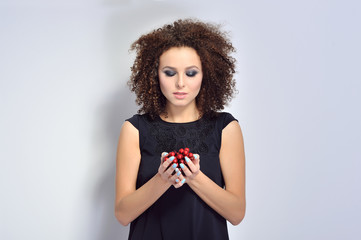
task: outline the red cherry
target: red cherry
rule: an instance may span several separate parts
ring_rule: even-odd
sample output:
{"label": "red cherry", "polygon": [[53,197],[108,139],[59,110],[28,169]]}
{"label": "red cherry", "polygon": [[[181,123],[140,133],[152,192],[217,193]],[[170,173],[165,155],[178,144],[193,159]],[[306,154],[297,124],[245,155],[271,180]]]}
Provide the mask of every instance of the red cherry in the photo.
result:
{"label": "red cherry", "polygon": [[188,151],[189,152],[190,151],[189,148],[184,148],[184,151]]}
{"label": "red cherry", "polygon": [[190,157],[193,157],[193,153],[189,153],[188,156],[188,157],[192,158]]}
{"label": "red cherry", "polygon": [[177,163],[178,162],[176,158],[175,160],[174,158],[173,163]]}
{"label": "red cherry", "polygon": [[183,155],[182,154],[178,154],[177,157],[177,159],[182,159],[183,157]]}
{"label": "red cherry", "polygon": [[164,157],[164,161],[167,161],[168,159],[168,157]]}
{"label": "red cherry", "polygon": [[184,151],[185,150],[181,148],[180,150],[179,148],[179,153],[183,153]]}
{"label": "red cherry", "polygon": [[175,152],[170,152],[169,155],[171,156],[175,156]]}
{"label": "red cherry", "polygon": [[180,163],[184,163],[184,160],[182,159],[181,158]]}
{"label": "red cherry", "polygon": [[186,156],[188,156],[189,152],[190,151],[184,150],[184,153],[182,153]]}

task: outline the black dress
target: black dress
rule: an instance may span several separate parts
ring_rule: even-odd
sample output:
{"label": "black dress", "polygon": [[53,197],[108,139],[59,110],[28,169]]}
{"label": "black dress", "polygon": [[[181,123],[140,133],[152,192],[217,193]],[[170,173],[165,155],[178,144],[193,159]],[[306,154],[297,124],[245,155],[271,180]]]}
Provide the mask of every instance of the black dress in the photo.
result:
{"label": "black dress", "polygon": [[[208,118],[204,117],[194,122],[182,123],[172,123],[164,121],[159,117],[152,121],[147,114],[139,115],[135,115],[127,120],[139,130],[139,142],[141,153],[141,158],[136,185],[136,189],[140,187],[148,181],[157,173],[160,163],[160,156],[162,152],[168,152],[188,147],[192,153],[200,154],[200,170],[222,188],[224,187],[224,182],[220,167],[219,156],[219,152],[221,144],[221,136],[223,128],[228,125],[231,121],[236,120],[231,114],[225,112],[217,114],[215,118]],[[129,239],[134,240],[201,240],[205,239],[210,240],[224,240],[229,239],[226,220],[209,206],[197,195],[193,191],[187,184],[177,189],[172,186],[151,206],[130,224]]]}

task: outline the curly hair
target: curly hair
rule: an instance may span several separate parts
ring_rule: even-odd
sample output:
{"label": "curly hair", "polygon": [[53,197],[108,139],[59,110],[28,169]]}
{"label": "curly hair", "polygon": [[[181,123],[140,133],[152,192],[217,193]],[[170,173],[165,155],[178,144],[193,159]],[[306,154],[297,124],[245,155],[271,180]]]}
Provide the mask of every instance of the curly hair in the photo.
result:
{"label": "curly hair", "polygon": [[132,73],[128,84],[130,88],[136,95],[136,103],[141,106],[137,113],[148,113],[152,119],[162,114],[167,114],[165,107],[167,100],[161,92],[158,75],[159,58],[164,52],[173,47],[190,47],[195,49],[201,60],[203,75],[202,83],[200,91],[196,98],[196,106],[202,115],[214,116],[216,112],[222,110],[232,98],[235,91],[235,81],[232,76],[235,72],[235,60],[230,54],[236,51],[228,38],[225,32],[220,31],[220,26],[191,19],[185,19],[173,22],[142,36],[132,44],[130,50],[136,52],[136,58],[131,69]]}

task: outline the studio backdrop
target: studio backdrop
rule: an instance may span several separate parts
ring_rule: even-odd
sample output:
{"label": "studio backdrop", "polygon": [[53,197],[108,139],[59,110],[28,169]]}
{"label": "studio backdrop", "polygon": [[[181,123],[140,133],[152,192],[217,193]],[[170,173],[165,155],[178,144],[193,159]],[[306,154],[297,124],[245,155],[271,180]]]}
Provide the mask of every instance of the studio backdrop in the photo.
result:
{"label": "studio backdrop", "polygon": [[121,0],[62,0],[48,1],[2,0],[0,5],[0,169],[0,239],[104,240],[127,239],[129,228],[118,223],[114,215],[115,161],[119,132],[124,120],[136,114],[138,107],[127,85],[134,54],[128,51],[132,42],[142,34],[180,18],[193,18],[221,24],[236,48],[237,69],[236,76],[238,94],[224,110],[230,112],[238,119],[243,133],[246,157],[246,216],[238,226],[228,224],[230,239],[261,240],[299,240],[340,239],[361,240],[360,144],[361,140],[360,93],[360,41],[360,1],[337,1],[315,0],[294,1],[278,0],[231,1]]}

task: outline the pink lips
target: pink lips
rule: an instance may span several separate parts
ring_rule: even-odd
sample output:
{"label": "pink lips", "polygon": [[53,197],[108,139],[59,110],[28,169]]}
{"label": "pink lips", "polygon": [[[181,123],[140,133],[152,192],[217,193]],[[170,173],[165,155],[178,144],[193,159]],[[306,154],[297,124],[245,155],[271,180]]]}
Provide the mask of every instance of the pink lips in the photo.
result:
{"label": "pink lips", "polygon": [[187,93],[181,92],[177,92],[173,93],[176,98],[179,99],[184,99],[186,97]]}

